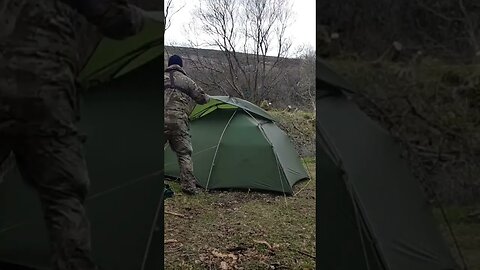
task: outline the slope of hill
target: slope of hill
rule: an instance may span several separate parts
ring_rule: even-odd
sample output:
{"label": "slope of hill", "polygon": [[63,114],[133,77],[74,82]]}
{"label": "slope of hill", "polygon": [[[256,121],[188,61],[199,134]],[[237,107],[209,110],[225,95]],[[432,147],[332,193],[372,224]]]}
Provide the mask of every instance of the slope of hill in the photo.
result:
{"label": "slope of hill", "polygon": [[[238,53],[233,61],[240,63],[241,68],[234,67],[233,75],[224,52],[217,50],[170,46],[165,46],[164,62],[166,67],[169,56],[175,54],[180,55],[184,60],[184,66],[188,74],[203,88],[213,95],[229,95],[243,97],[237,91],[243,92],[244,98],[259,105],[262,101],[267,100],[277,109],[285,109],[288,105],[310,111],[314,100],[314,61],[296,58],[278,58],[267,55],[265,62],[266,75],[262,78],[263,63],[254,62],[254,55]],[[234,91],[233,83],[238,89]]]}

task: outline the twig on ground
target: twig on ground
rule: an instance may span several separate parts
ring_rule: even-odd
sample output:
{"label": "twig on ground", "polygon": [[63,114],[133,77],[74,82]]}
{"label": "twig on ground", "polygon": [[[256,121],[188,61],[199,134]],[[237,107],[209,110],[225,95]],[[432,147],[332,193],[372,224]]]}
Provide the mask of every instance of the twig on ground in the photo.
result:
{"label": "twig on ground", "polygon": [[263,240],[254,240],[252,241],[258,244],[262,244],[266,245],[269,249],[272,249],[272,246],[267,242]]}
{"label": "twig on ground", "polygon": [[303,251],[291,248],[287,248],[292,251],[297,252],[305,256],[309,257],[313,259],[316,259],[315,256],[313,256]]}
{"label": "twig on ground", "polygon": [[165,214],[168,214],[184,218],[186,218],[186,216],[185,215],[173,212],[165,211]]}

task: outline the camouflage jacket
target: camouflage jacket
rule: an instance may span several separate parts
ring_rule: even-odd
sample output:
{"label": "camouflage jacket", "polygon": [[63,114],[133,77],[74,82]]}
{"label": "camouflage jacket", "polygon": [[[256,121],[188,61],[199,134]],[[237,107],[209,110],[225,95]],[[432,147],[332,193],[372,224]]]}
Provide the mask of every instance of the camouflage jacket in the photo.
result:
{"label": "camouflage jacket", "polygon": [[23,66],[20,62],[25,58],[34,58],[38,60],[54,61],[63,66],[68,63],[77,72],[79,67],[74,65],[78,62],[78,47],[76,43],[81,22],[79,15],[84,17],[98,28],[103,35],[115,39],[122,39],[137,33],[143,28],[143,16],[140,10],[128,4],[127,0],[0,0],[0,51],[7,60],[15,62],[15,67],[31,70],[32,66],[27,64]]}
{"label": "camouflage jacket", "polygon": [[95,25],[105,36],[116,39],[126,38],[140,31],[143,27],[143,16],[141,10],[129,5],[127,0],[0,0],[0,124],[6,120],[1,118],[7,116],[13,119],[20,119],[25,123],[34,121],[39,122],[50,121],[49,125],[72,126],[78,119],[78,97],[75,82],[82,64],[79,55],[79,33],[86,20]]}
{"label": "camouflage jacket", "polygon": [[209,98],[205,93],[193,80],[188,77],[183,69],[178,65],[171,65],[165,70],[164,77],[164,112],[166,116],[174,114],[178,117],[186,119],[193,109],[196,103],[199,104],[204,104],[208,102]]}

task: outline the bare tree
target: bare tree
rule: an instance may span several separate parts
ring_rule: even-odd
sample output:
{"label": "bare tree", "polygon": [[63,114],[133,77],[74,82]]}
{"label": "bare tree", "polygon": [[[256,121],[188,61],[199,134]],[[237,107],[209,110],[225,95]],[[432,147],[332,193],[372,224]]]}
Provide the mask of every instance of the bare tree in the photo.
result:
{"label": "bare tree", "polygon": [[[219,67],[211,71],[223,75],[223,82],[239,96],[257,103],[266,98],[273,89],[278,86],[284,73],[282,65],[289,51],[291,44],[286,35],[287,28],[291,21],[291,5],[288,0],[201,0],[193,15],[201,33],[205,35],[207,40],[204,45],[220,49],[223,53],[224,58],[221,65],[214,63]],[[196,38],[202,35],[197,33]]]}
{"label": "bare tree", "polygon": [[311,110],[315,112],[316,106],[316,83],[315,81],[316,77],[315,73],[316,69],[316,53],[314,48],[308,46],[304,46],[297,52],[297,58],[299,58],[301,62],[300,66],[298,68],[298,75],[297,80],[293,88],[293,92],[294,96],[300,99],[300,104],[308,104]]}
{"label": "bare tree", "polygon": [[[178,8],[175,4],[174,6],[173,0],[164,0],[167,2],[164,2],[164,16],[165,28],[165,32],[171,25],[172,21],[172,17],[181,10],[185,7],[185,3],[179,7]],[[176,4],[177,3],[180,1],[176,0]]]}
{"label": "bare tree", "polygon": [[[433,2],[426,0],[417,0],[416,2],[419,9],[432,15],[438,20],[437,27],[442,29],[446,35],[435,36],[431,34],[429,30],[425,30],[421,33],[429,40],[432,45],[445,48],[445,45],[449,39],[457,43],[465,43],[469,45],[471,52],[469,56],[477,59],[480,55],[480,16],[478,16],[479,7],[475,5],[470,1],[465,2],[464,0],[449,1],[448,4],[442,5],[437,5]],[[446,51],[450,51],[448,48]],[[422,29],[422,27],[417,28]]]}

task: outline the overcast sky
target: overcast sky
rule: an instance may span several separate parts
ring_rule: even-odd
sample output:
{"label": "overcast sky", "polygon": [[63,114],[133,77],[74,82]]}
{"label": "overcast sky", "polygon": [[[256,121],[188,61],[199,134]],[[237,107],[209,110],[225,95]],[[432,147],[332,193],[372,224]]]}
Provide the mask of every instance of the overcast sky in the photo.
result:
{"label": "overcast sky", "polygon": [[[303,45],[306,45],[314,49],[316,40],[315,25],[315,0],[290,0],[293,6],[292,20],[293,22],[288,30],[288,35],[292,42],[292,48],[296,48]],[[192,22],[191,13],[198,4],[199,0],[174,0],[175,7],[185,6],[180,11],[173,16],[172,23],[169,29],[165,33],[165,45],[174,45],[185,46],[188,42],[188,38],[184,30],[189,28],[189,24]]]}

